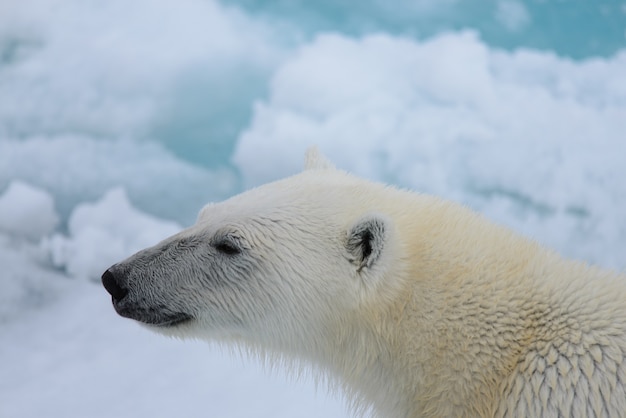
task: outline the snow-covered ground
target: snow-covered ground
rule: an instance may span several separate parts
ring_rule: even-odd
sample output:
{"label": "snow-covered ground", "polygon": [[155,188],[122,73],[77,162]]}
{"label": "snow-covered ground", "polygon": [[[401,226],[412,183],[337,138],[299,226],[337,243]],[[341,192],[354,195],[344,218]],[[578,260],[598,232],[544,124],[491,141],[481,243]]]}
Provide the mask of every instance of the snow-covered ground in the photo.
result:
{"label": "snow-covered ground", "polygon": [[326,397],[323,390],[315,397],[312,382],[303,380],[291,381],[280,375],[265,372],[254,362],[241,360],[225,351],[213,348],[202,342],[185,342],[162,338],[116,315],[102,289],[89,283],[68,281],[66,277],[47,274],[47,279],[65,282],[56,288],[57,298],[44,309],[25,312],[20,318],[0,326],[0,418],[47,417],[133,418],[140,417],[242,417],[342,417],[347,415],[340,402]]}
{"label": "snow-covered ground", "polygon": [[[176,2],[150,0],[93,2],[78,0],[0,1],[0,418],[135,417],[139,416],[284,417],[348,417],[341,401],[306,378],[294,381],[204,343],[173,341],[156,335],[115,314],[97,278],[111,264],[193,222],[202,205],[299,170],[305,148],[316,143],[338,166],[364,177],[457,200],[567,255],[618,270],[626,270],[626,49],[609,29],[625,21],[626,10],[612,4],[595,15],[593,37],[574,61],[557,52],[575,50],[563,38],[554,50],[523,48],[540,42],[530,32],[551,33],[552,27],[539,28],[543,1],[499,0],[473,15],[457,1],[421,0],[416,8],[388,11],[381,1],[366,2],[341,31],[345,10],[326,2],[299,3],[303,10],[280,10],[280,1],[259,12],[246,1],[181,0]],[[503,49],[486,40],[514,36],[521,48]],[[453,30],[459,10],[473,16],[468,29]],[[611,46],[601,57],[587,54],[604,37]],[[430,27],[422,37],[407,28],[414,18]],[[562,19],[564,33],[581,23]],[[336,10],[335,20],[316,19]],[[611,12],[607,25],[598,16]],[[388,16],[386,23],[371,16]],[[336,30],[323,30],[330,21]],[[581,20],[590,15],[580,8]],[[479,20],[492,15],[494,22]]]}

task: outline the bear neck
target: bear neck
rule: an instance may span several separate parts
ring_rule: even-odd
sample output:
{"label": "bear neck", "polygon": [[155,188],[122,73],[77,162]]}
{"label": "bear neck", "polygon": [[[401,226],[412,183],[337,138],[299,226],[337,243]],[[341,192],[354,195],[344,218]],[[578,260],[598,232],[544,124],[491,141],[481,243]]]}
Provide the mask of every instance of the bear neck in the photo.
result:
{"label": "bear neck", "polygon": [[[543,266],[560,264],[559,258],[552,254],[548,254],[537,245],[488,222],[460,207],[435,204],[429,218],[428,210],[420,210],[421,221],[404,221],[401,225],[406,240],[402,246],[406,251],[399,255],[397,264],[401,266],[401,260],[410,260],[410,268],[393,270],[387,280],[399,280],[403,283],[393,301],[384,304],[379,301],[361,310],[350,324],[343,323],[333,338],[335,342],[321,357],[328,360],[328,368],[336,374],[353,401],[360,408],[372,408],[378,416],[401,417],[488,416],[494,413],[501,385],[516,365],[525,349],[542,333],[542,320],[558,301],[547,284],[537,279],[547,274]],[[477,236],[480,243],[460,240],[459,228],[463,237]],[[450,227],[450,219],[459,220]],[[501,243],[509,243],[505,249]]]}
{"label": "bear neck", "polygon": [[343,324],[343,330],[334,337],[335,343],[324,356],[329,368],[339,379],[356,409],[372,408],[376,412],[375,416],[392,417],[489,416],[493,413],[494,403],[484,403],[485,399],[497,399],[499,385],[511,371],[526,345],[536,337],[537,330],[526,327],[521,318],[541,316],[541,308],[536,306],[530,313],[516,303],[504,304],[494,299],[486,301],[480,291],[470,295],[466,292],[450,293],[434,286],[429,289],[408,288],[403,298],[389,307],[389,311],[379,311],[376,316],[369,312],[350,326]]}

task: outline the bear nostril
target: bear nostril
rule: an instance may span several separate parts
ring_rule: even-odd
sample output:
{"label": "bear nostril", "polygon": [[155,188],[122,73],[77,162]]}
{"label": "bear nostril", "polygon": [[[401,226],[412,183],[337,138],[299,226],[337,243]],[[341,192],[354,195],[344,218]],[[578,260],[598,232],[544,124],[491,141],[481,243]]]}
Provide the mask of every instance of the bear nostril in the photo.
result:
{"label": "bear nostril", "polygon": [[102,278],[102,283],[106,290],[112,295],[113,301],[117,302],[123,299],[128,293],[128,289],[124,288],[119,285],[117,280],[114,274],[108,269],[103,273]]}

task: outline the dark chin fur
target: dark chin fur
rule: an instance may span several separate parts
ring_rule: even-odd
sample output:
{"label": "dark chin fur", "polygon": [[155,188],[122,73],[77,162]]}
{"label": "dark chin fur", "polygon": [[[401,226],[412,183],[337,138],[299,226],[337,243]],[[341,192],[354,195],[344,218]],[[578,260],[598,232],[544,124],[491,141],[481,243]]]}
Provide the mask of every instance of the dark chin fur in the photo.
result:
{"label": "dark chin fur", "polygon": [[114,302],[115,308],[118,314],[124,317],[135,320],[141,323],[157,327],[173,327],[192,320],[192,316],[188,314],[179,312],[173,313],[167,313],[159,312],[159,310],[151,308],[148,309],[134,305]]}
{"label": "dark chin fur", "polygon": [[189,315],[180,313],[182,314],[175,314],[177,315],[170,316],[166,319],[164,318],[160,320],[156,321],[142,321],[145,323],[157,327],[164,327],[162,328],[173,327],[190,321],[194,318]]}

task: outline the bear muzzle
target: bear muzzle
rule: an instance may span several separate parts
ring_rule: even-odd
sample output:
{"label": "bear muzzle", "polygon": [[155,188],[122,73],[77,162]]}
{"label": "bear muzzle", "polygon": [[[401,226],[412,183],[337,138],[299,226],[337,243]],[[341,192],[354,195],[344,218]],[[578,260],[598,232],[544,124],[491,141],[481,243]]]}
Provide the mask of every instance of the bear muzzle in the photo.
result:
{"label": "bear muzzle", "polygon": [[191,315],[180,312],[172,312],[164,306],[159,304],[155,305],[146,304],[145,300],[137,301],[129,296],[130,292],[126,284],[128,282],[127,273],[116,265],[114,265],[105,271],[101,278],[103,286],[112,297],[112,303],[117,313],[121,316],[139,321],[143,323],[156,326],[167,327],[175,326],[193,319]]}

